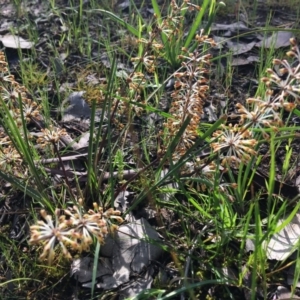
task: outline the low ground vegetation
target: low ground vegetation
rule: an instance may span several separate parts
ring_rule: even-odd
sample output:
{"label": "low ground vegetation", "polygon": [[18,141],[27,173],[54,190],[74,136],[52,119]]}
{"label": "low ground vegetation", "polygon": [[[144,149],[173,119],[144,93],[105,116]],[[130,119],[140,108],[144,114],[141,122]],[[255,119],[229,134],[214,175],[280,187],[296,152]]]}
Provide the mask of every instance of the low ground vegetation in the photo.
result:
{"label": "low ground vegetation", "polygon": [[[290,256],[298,246],[297,240],[282,258],[274,257],[269,245],[273,237],[297,218],[299,209],[298,189],[295,184],[299,171],[299,127],[295,121],[300,115],[300,53],[297,38],[290,38],[290,48],[283,54],[270,50],[259,69],[257,90],[250,96],[221,106],[209,92],[217,77],[215,50],[219,46],[210,35],[211,27],[224,5],[215,1],[173,1],[160,3],[152,0],[146,10],[133,0],[122,13],[120,5],[108,3],[68,3],[68,9],[55,1],[48,1],[46,24],[57,33],[45,39],[45,29],[37,18],[35,24],[23,3],[13,3],[21,21],[11,34],[20,35],[36,44],[27,51],[17,49],[19,61],[17,66],[11,65],[7,50],[0,53],[0,167],[1,189],[0,247],[1,251],[0,288],[7,299],[43,298],[60,299],[75,295],[80,299],[108,299],[112,297],[142,299],[273,299],[279,285],[288,286],[295,296],[300,272],[296,256]],[[111,240],[117,240],[124,224],[130,226],[142,219],[160,236],[146,234],[138,239],[161,249],[161,254],[148,262],[139,274],[128,273],[128,286],[151,270],[151,285],[144,292],[142,288],[133,296],[128,292],[121,293],[124,282],[109,288],[97,285],[97,265],[104,260],[101,250]],[[76,278],[70,276],[72,260],[89,256],[93,263],[89,286],[84,288]],[[295,272],[287,285],[285,270],[292,266]]]}

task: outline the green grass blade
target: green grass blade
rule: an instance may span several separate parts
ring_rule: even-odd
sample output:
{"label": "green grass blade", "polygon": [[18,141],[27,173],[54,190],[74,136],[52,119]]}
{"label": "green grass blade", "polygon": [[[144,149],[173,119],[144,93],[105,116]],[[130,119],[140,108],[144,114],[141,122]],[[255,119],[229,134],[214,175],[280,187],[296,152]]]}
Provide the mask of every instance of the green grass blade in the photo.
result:
{"label": "green grass blade", "polygon": [[91,192],[91,195],[93,195],[93,188],[96,181],[95,178],[95,171],[93,162],[95,159],[95,155],[93,146],[94,142],[93,135],[94,137],[95,125],[96,103],[95,100],[92,102],[91,115],[90,125],[89,136],[88,150],[87,167],[87,175],[88,173],[87,180],[87,188],[88,186]]}
{"label": "green grass blade", "polygon": [[251,256],[253,260],[252,270],[251,285],[251,300],[257,299],[256,298],[256,293],[255,293],[257,285],[257,277],[259,265],[261,262],[262,244],[261,237],[263,236],[261,223],[260,212],[258,201],[256,201],[254,206],[255,228],[255,248],[254,252]]}
{"label": "green grass blade", "polygon": [[160,11],[161,9],[156,0],[151,0],[153,9],[159,23],[160,26],[161,18],[161,11]]}
{"label": "green grass blade", "polygon": [[25,194],[40,202],[44,202],[48,208],[51,208],[52,207],[49,203],[44,201],[43,199],[43,195],[42,195],[36,190],[27,185],[21,180],[17,178],[16,177],[5,173],[0,170],[0,177],[11,184],[16,188],[19,190],[21,190]]}
{"label": "green grass blade", "polygon": [[138,38],[139,36],[139,30],[134,27],[113,13],[109,11],[102,9],[95,9],[92,11],[89,12],[100,12],[107,16],[108,17],[112,20],[116,22],[120,25],[125,28],[131,33]]}
{"label": "green grass blade", "polygon": [[[161,9],[156,0],[152,0],[152,4],[154,12],[156,16],[156,21],[158,24],[159,27],[162,23]],[[171,50],[169,47],[168,38],[166,34],[162,32],[161,33],[161,38],[165,47],[166,47],[166,53],[168,53],[167,57],[171,57],[173,56],[169,55]]]}
{"label": "green grass blade", "polygon": [[98,240],[96,246],[96,247],[94,255],[94,258],[92,272],[92,281],[91,296],[91,300],[94,299],[94,294],[96,282],[97,274],[98,264],[100,252],[100,244]]}
{"label": "green grass blade", "polygon": [[211,29],[212,24],[214,21],[217,10],[216,6],[216,2],[215,0],[211,0],[211,3],[208,14],[208,22],[205,27],[205,31],[204,29],[205,34],[209,34]]}
{"label": "green grass blade", "polygon": [[274,134],[271,135],[270,144],[270,156],[271,154],[269,173],[268,190],[268,203],[270,203],[272,199],[272,195],[274,190],[276,175],[275,176],[276,169],[276,163],[275,158],[276,160],[275,153],[275,149]]}
{"label": "green grass blade", "polygon": [[[206,285],[218,285],[224,284],[224,280],[218,279],[214,279],[216,280],[209,280],[203,281],[199,283],[188,285],[181,288],[177,290],[173,291],[159,299],[164,300],[172,299],[176,298],[176,296],[189,290],[205,286]],[[226,284],[228,284],[228,280],[225,281],[227,281]]]}
{"label": "green grass blade", "polygon": [[[22,183],[19,179],[14,180],[12,176],[5,174],[1,171],[1,177],[7,176],[8,181],[9,181],[16,186],[18,186],[24,193],[29,192],[33,198],[41,203],[52,211],[53,211],[53,207],[47,199],[47,197],[44,192],[45,188],[41,181],[41,171],[37,169],[34,163],[32,150],[33,152],[34,150],[29,143],[27,135],[27,130],[23,113],[22,109],[20,110],[22,118],[22,129],[24,133],[24,138],[21,134],[19,129],[6,104],[0,96],[0,105],[2,109],[1,114],[2,118],[1,123],[12,142],[15,148],[27,164],[29,168],[30,173],[34,178],[39,192],[32,192],[34,191]],[[20,96],[19,98],[20,107],[22,107]]]}
{"label": "green grass blade", "polygon": [[6,286],[7,285],[14,282],[25,281],[32,281],[41,282],[41,280],[30,278],[15,278],[17,279],[13,279],[3,282],[4,283],[0,283],[0,286],[1,288]]}
{"label": "green grass blade", "polygon": [[[42,183],[40,179],[41,175],[38,171],[34,163],[33,156],[34,153],[29,150],[34,151],[34,149],[29,143],[29,142],[27,134],[27,130],[26,119],[23,112],[22,100],[20,96],[19,95],[18,100],[20,109],[22,124],[24,136],[24,141],[21,136],[20,134],[17,138],[19,142],[19,149],[22,149],[22,153],[25,157],[30,169],[33,176],[34,176],[40,190],[44,190],[43,184]],[[18,134],[18,131],[14,131],[13,130],[14,134]],[[15,126],[14,130],[15,129],[17,128],[16,124],[13,122]]]}

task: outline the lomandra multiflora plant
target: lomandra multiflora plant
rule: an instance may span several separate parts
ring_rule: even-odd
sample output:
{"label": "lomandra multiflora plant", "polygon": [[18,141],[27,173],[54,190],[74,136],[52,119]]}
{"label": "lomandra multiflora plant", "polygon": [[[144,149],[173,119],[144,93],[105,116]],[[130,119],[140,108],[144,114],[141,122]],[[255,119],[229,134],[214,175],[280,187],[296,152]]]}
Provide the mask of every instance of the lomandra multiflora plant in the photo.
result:
{"label": "lomandra multiflora plant", "polygon": [[[189,118],[191,119],[179,140],[173,154],[173,159],[177,160],[185,154],[186,152],[193,144],[198,135],[198,129],[203,113],[203,106],[205,102],[206,93],[209,88],[207,78],[204,76],[209,72],[206,68],[210,63],[211,54],[204,55],[200,52],[196,51],[189,53],[187,49],[183,50],[187,53],[184,55],[180,55],[179,58],[182,62],[182,67],[180,72],[174,72],[175,83],[174,85],[175,91],[171,94],[172,102],[169,112],[172,116],[172,118],[168,118],[167,122],[164,124],[166,136],[164,137],[167,144],[171,142],[185,122]],[[213,40],[204,35],[196,35],[196,40],[200,45],[203,43],[208,43],[214,45]]]}
{"label": "lomandra multiflora plant", "polygon": [[283,111],[291,112],[299,105],[300,93],[300,55],[299,48],[294,38],[290,40],[291,46],[291,50],[286,53],[289,59],[274,59],[273,62],[274,67],[278,65],[277,72],[272,68],[267,69],[267,77],[260,78],[267,88],[263,97],[254,97],[246,99],[246,106],[239,103],[236,104],[236,113],[231,116],[238,119],[238,123],[234,125],[224,125],[217,131],[213,135],[217,140],[210,144],[214,152],[220,152],[223,157],[223,164],[232,163],[236,165],[241,162],[248,163],[250,158],[257,154],[255,148],[261,135],[266,141],[270,139],[270,131],[275,134],[278,133],[280,127],[284,126]]}
{"label": "lomandra multiflora plant", "polygon": [[[67,134],[65,129],[57,128],[50,125],[49,128],[42,128],[40,124],[43,119],[41,106],[34,101],[30,99],[29,93],[27,89],[16,81],[13,75],[9,74],[8,65],[4,53],[0,51],[0,85],[1,129],[0,134],[1,138],[0,143],[0,170],[19,179],[30,179],[31,175],[28,169],[28,159],[23,148],[29,148],[28,145],[24,144],[23,140],[30,139],[38,145],[42,150],[46,147],[51,146],[55,148],[58,155],[57,146],[61,137]],[[82,199],[79,199],[76,204],[71,208],[63,210],[56,208],[54,218],[43,209],[40,212],[42,219],[30,227],[31,235],[30,244],[37,244],[42,246],[43,250],[40,259],[50,264],[52,263],[56,253],[60,252],[59,248],[67,259],[72,257],[70,251],[77,252],[88,251],[91,244],[96,240],[103,245],[105,237],[109,233],[113,233],[118,227],[115,223],[120,224],[123,220],[120,215],[121,213],[111,208],[104,212],[95,202],[92,209],[85,210]],[[33,138],[27,130],[27,126],[32,123],[35,124],[40,131],[37,138],[33,141]],[[32,186],[35,189],[34,183],[29,181]]]}
{"label": "lomandra multiflora plant", "polygon": [[[175,81],[174,86],[174,91],[171,95],[172,100],[169,112],[172,116],[163,124],[165,129],[159,133],[164,141],[161,151],[164,151],[173,140],[187,119],[190,118],[190,120],[179,140],[176,147],[173,151],[173,159],[177,160],[185,154],[188,149],[192,146],[198,134],[197,130],[203,113],[203,106],[205,102],[206,93],[209,88],[206,74],[209,72],[207,67],[210,65],[211,54],[203,55],[200,49],[204,44],[215,45],[214,41],[206,35],[198,34],[195,36],[195,41],[198,45],[198,49],[191,52],[185,48],[180,49],[183,54],[178,55],[177,59],[182,62],[180,70],[174,73],[173,76]],[[164,51],[164,46],[157,41],[154,33],[150,33],[150,40],[142,39],[138,42],[147,46],[144,53],[139,57],[132,58],[132,61],[137,65],[139,64],[145,67],[145,70],[150,73],[159,73],[159,59],[165,55]],[[141,84],[136,87],[132,84],[135,73],[130,78],[129,83],[129,87],[139,93],[144,86]],[[175,26],[171,26],[167,32],[174,38],[175,33],[179,37],[181,34]],[[145,80],[146,76],[139,72],[139,77]]]}
{"label": "lomandra multiflora plant", "polygon": [[94,208],[85,212],[82,199],[78,199],[78,204],[69,209],[62,210],[56,209],[55,212],[55,219],[53,220],[52,216],[48,215],[45,210],[41,210],[41,215],[43,219],[30,227],[31,233],[31,238],[29,242],[32,244],[43,244],[43,251],[40,257],[41,260],[45,260],[50,264],[52,263],[56,253],[55,249],[60,248],[65,257],[71,259],[72,257],[69,249],[75,252],[89,251],[91,245],[95,238],[99,243],[103,244],[108,233],[112,233],[119,228],[117,225],[112,223],[113,220],[121,224],[123,220],[120,216],[120,212],[112,209],[110,209],[104,212],[96,203],[93,204]]}

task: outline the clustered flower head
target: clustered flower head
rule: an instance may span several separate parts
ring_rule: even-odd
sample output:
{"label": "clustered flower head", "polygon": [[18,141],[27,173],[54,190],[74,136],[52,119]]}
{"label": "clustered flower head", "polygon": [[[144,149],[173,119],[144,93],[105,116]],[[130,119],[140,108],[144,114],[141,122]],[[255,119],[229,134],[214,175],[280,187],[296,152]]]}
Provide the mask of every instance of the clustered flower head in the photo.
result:
{"label": "clustered flower head", "polygon": [[4,171],[12,173],[16,176],[18,177],[22,174],[20,174],[20,170],[22,169],[22,163],[23,161],[20,154],[12,145],[9,145],[5,147],[2,146],[0,149],[0,169]]}
{"label": "clustered flower head", "polygon": [[134,72],[131,76],[127,78],[127,81],[129,85],[129,89],[140,94],[143,89],[145,88],[146,82],[145,76],[143,73],[139,72]]}
{"label": "clustered flower head", "polygon": [[272,90],[279,90],[276,94],[277,101],[283,104],[288,104],[287,101],[289,98],[293,99],[292,101],[298,104],[300,103],[300,66],[300,52],[296,41],[293,37],[290,41],[291,45],[291,50],[286,53],[289,58],[293,58],[294,62],[290,62],[286,59],[280,60],[275,58],[273,61],[274,66],[279,66],[278,74],[272,69],[268,69],[267,72],[269,75],[269,77],[262,78],[263,82],[265,82],[267,87]]}
{"label": "clustered flower head", "polygon": [[237,104],[238,111],[241,117],[240,123],[245,124],[249,123],[253,124],[257,127],[266,126],[276,130],[276,127],[283,126],[283,122],[280,115],[280,108],[290,112],[299,104],[300,94],[300,56],[299,49],[296,43],[295,39],[291,39],[292,49],[287,54],[287,55],[296,59],[293,63],[289,62],[285,59],[284,60],[274,59],[272,64],[279,67],[279,74],[273,69],[268,69],[267,71],[268,77],[264,77],[260,80],[266,84],[267,90],[263,99],[259,97],[255,98],[250,98],[246,100],[247,104],[252,105],[251,111],[247,110],[243,105]]}
{"label": "clustered flower head", "polygon": [[[179,57],[182,61],[182,67],[180,72],[174,72],[175,84],[174,83],[175,90],[171,95],[172,101],[169,113],[172,114],[173,118],[168,118],[167,122],[164,125],[167,130],[168,139],[172,140],[176,135],[186,120],[190,117],[190,122],[183,133],[177,146],[174,152],[174,159],[181,157],[193,145],[194,141],[198,135],[197,131],[203,112],[203,106],[206,94],[209,88],[208,81],[204,75],[209,72],[206,68],[210,63],[210,54],[202,55],[202,53],[196,51],[193,53],[186,52],[186,55],[180,55]],[[213,40],[203,35],[200,41],[201,43],[205,42],[213,44]]]}
{"label": "clustered flower head", "polygon": [[103,244],[108,233],[113,233],[119,227],[111,221],[115,221],[119,224],[123,222],[120,212],[111,208],[104,212],[96,203],[93,204],[95,209],[91,209],[86,212],[85,213],[82,200],[80,198],[78,205],[74,205],[71,209],[67,209],[63,211],[56,209],[55,212],[55,220],[53,220],[52,216],[48,215],[45,210],[41,210],[41,215],[44,220],[39,220],[37,224],[30,226],[31,235],[30,244],[41,244],[43,247],[43,251],[39,259],[46,260],[50,265],[53,261],[57,248],[60,248],[67,259],[73,257],[70,253],[71,250],[78,252],[89,251],[91,245],[96,238],[101,244]]}
{"label": "clustered flower head", "polygon": [[270,128],[274,133],[278,133],[278,128],[284,125],[282,118],[282,109],[290,113],[300,102],[300,51],[294,38],[290,40],[292,47],[287,56],[294,59],[293,61],[274,59],[273,64],[278,67],[278,73],[273,69],[267,69],[268,76],[261,79],[267,88],[263,98],[259,97],[248,98],[246,101],[248,108],[240,103],[236,104],[236,109],[237,113],[235,116],[239,118],[239,124],[234,125],[224,126],[212,135],[217,139],[210,145],[215,153],[220,151],[223,156],[223,163],[228,162],[246,162],[257,153],[253,148],[258,144],[251,130],[253,128],[259,128],[265,139],[270,139],[265,129]]}
{"label": "clustered flower head", "polygon": [[253,155],[256,155],[256,151],[254,149],[258,141],[252,137],[252,133],[249,130],[239,126],[238,124],[226,126],[222,123],[221,129],[213,133],[213,136],[217,138],[217,142],[211,143],[211,148],[212,146],[214,152],[221,152],[226,154],[223,160],[223,164],[227,162],[230,163],[237,163],[241,161],[247,163]]}
{"label": "clustered flower head", "polygon": [[58,143],[61,137],[67,134],[66,129],[55,128],[51,126],[49,128],[41,129],[41,134],[39,138],[37,139],[37,143],[44,147],[45,146],[49,144],[54,144]]}
{"label": "clustered flower head", "polygon": [[[150,73],[154,73],[156,65],[156,57],[153,55],[148,55],[147,51],[142,57],[135,57],[130,60],[133,62],[134,66],[136,66],[140,63],[141,63],[145,66],[146,70]],[[144,79],[143,77],[142,79]]]}

